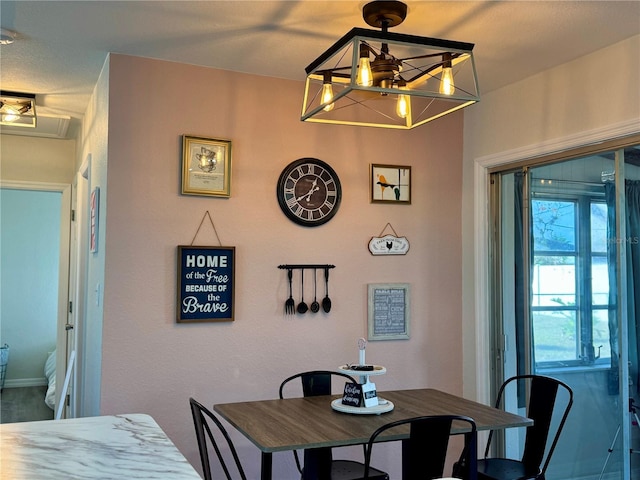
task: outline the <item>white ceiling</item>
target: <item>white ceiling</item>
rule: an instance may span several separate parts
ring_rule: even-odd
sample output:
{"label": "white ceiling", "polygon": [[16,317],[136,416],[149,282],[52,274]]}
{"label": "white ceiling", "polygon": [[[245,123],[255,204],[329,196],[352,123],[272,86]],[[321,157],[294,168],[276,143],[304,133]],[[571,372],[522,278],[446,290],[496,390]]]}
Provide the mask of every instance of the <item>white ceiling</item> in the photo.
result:
{"label": "white ceiling", "polygon": [[[36,93],[39,113],[70,116],[73,132],[84,112],[108,51],[282,78],[304,80],[304,67],[354,26],[368,28],[360,14],[366,1],[267,0],[253,1],[2,1],[0,12],[1,27],[16,33],[16,42],[0,46],[0,81],[3,90]],[[404,23],[392,31],[473,43],[481,93],[486,93],[544,70],[569,61],[640,33],[640,1],[453,1],[408,1],[408,16]]]}

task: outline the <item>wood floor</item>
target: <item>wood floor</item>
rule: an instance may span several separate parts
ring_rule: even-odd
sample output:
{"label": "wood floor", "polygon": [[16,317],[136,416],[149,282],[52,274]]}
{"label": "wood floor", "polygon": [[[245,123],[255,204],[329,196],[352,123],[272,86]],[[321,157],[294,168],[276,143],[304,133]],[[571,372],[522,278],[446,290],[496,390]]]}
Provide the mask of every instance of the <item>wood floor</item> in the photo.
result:
{"label": "wood floor", "polygon": [[37,387],[4,388],[0,394],[0,423],[8,423],[32,421],[47,420],[52,420],[54,416],[54,412],[45,404],[44,400],[47,386],[40,386]]}

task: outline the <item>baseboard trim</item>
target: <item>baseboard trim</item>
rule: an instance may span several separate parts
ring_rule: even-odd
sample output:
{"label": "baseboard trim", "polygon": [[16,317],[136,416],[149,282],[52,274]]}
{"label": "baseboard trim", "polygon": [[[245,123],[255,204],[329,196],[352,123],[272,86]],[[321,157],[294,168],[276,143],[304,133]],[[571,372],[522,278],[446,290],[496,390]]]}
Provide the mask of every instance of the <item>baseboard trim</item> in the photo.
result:
{"label": "baseboard trim", "polygon": [[48,385],[46,377],[39,378],[35,378],[13,379],[10,380],[8,379],[5,381],[4,388],[18,388],[25,387],[44,386]]}

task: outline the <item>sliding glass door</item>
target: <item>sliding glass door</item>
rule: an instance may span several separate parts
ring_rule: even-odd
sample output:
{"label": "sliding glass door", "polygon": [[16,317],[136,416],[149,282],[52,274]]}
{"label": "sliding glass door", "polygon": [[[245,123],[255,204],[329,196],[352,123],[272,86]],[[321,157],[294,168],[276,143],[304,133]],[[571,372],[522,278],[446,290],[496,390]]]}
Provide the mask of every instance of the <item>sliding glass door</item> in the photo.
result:
{"label": "sliding glass door", "polygon": [[[531,163],[512,170],[492,173],[492,210],[495,293],[492,306],[495,322],[492,348],[495,385],[514,374],[533,373],[551,376],[566,382],[574,390],[575,402],[546,478],[566,479],[587,478],[640,478],[640,458],[634,458],[633,439],[640,436],[640,427],[633,424],[638,392],[638,342],[640,327],[636,328],[635,309],[640,313],[640,175],[640,150],[635,146],[561,160]],[[518,456],[523,444],[523,431],[507,431],[502,447],[508,455]],[[515,395],[509,401],[512,409],[525,404]]]}

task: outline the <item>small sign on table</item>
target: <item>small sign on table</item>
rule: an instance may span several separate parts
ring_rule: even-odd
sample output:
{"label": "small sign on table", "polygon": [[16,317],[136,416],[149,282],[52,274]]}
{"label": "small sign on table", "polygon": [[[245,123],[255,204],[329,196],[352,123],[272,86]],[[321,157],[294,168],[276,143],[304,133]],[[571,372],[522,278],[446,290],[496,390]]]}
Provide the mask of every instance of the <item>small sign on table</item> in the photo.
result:
{"label": "small sign on table", "polygon": [[364,407],[373,407],[378,405],[378,400],[375,383],[368,382],[362,385],[362,390]]}
{"label": "small sign on table", "polygon": [[348,382],[345,384],[343,396],[342,400],[342,404],[355,407],[360,407],[362,400],[362,386],[356,383]]}
{"label": "small sign on table", "polygon": [[363,384],[359,384],[349,382],[345,384],[343,396],[341,404],[356,407],[373,407],[379,405],[375,384],[370,382]]}

